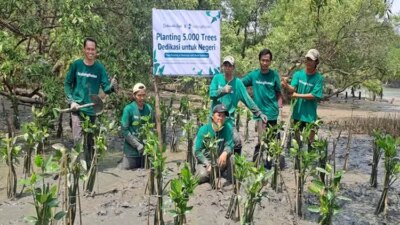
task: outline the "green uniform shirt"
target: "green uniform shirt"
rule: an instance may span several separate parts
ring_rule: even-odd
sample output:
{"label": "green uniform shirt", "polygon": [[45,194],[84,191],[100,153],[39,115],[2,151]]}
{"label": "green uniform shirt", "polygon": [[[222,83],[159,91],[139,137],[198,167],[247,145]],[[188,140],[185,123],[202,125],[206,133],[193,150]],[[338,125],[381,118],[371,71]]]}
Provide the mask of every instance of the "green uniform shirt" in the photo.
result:
{"label": "green uniform shirt", "polygon": [[251,72],[241,79],[243,83],[246,87],[251,86],[253,87],[253,91],[254,101],[261,111],[263,113],[268,117],[268,120],[277,120],[279,113],[279,108],[278,104],[277,93],[281,93],[281,86],[279,74],[275,71],[270,69],[267,74],[262,74],[260,68]]}
{"label": "green uniform shirt", "polygon": [[205,147],[204,144],[204,136],[210,133],[210,137],[212,138],[216,137],[216,139],[222,139],[222,140],[219,144],[219,150],[220,154],[224,151],[231,153],[234,146],[232,128],[232,126],[225,121],[224,127],[219,131],[215,132],[212,127],[212,123],[211,121],[207,124],[202,126],[199,130],[196,137],[194,149],[195,154],[199,162],[203,164],[208,164],[209,160],[210,160],[208,152],[204,154]]}
{"label": "green uniform shirt", "polygon": [[[98,95],[101,86],[103,90],[107,95],[113,91],[109,81],[108,75],[104,67],[100,62],[96,61],[93,65],[89,66],[85,65],[83,59],[80,59],[75,61],[70,65],[69,70],[65,79],[64,83],[64,87],[65,93],[69,102],[75,102],[81,105],[84,104],[91,103],[90,95]],[[88,115],[95,115],[92,107],[81,108],[80,111]]]}
{"label": "green uniform shirt", "polygon": [[297,93],[302,94],[308,94],[310,93],[316,98],[312,100],[307,100],[302,98],[298,98],[294,106],[292,115],[293,119],[305,122],[315,122],[317,119],[317,110],[318,100],[323,97],[323,91],[324,79],[321,74],[317,72],[316,74],[312,75],[307,75],[305,70],[299,70],[293,75],[293,79],[290,85],[295,88]]}
{"label": "green uniform shirt", "polygon": [[214,76],[210,85],[210,97],[212,101],[211,110],[218,104],[223,104],[227,109],[229,113],[229,117],[227,117],[225,123],[229,123],[233,127],[235,119],[235,111],[237,107],[239,101],[241,101],[250,109],[255,109],[259,110],[254,102],[249,95],[245,87],[240,79],[235,77],[229,82],[229,85],[232,86],[231,93],[222,93],[221,89],[222,90],[227,83],[225,79],[224,74],[221,73]]}
{"label": "green uniform shirt", "polygon": [[[139,138],[139,129],[141,125],[140,125],[142,122],[141,117],[144,116],[151,116],[151,120],[154,121],[153,115],[153,111],[150,105],[148,104],[144,104],[144,106],[142,110],[139,109],[136,102],[134,101],[133,101],[124,108],[121,120],[121,127],[123,136],[125,137],[129,134],[131,134]],[[138,150],[134,148],[125,140],[123,150],[124,154],[128,157],[135,157],[139,156],[139,154]],[[139,122],[139,125],[134,125],[133,123],[135,122]]]}

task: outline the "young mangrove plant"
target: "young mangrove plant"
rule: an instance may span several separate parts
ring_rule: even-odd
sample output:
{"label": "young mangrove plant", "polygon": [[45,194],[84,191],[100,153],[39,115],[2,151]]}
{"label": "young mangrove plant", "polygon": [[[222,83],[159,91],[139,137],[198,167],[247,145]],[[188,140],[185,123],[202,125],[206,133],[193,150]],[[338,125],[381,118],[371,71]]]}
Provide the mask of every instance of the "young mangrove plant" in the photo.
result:
{"label": "young mangrove plant", "polygon": [[300,218],[302,215],[303,196],[304,190],[304,185],[307,178],[311,173],[313,166],[318,159],[318,154],[314,151],[308,151],[300,150],[299,144],[294,138],[292,141],[292,146],[290,150],[290,155],[294,161],[298,163],[297,167],[295,170],[296,194],[296,198],[295,211]]}
{"label": "young mangrove plant", "polygon": [[160,116],[161,120],[162,142],[162,143],[166,143],[167,131],[167,127],[168,121],[170,117],[172,112],[172,108],[174,100],[175,97],[173,95],[170,99],[169,104],[166,104],[165,101],[160,101],[160,108],[161,114]]}
{"label": "young mangrove plant", "polygon": [[323,181],[317,179],[313,180],[311,184],[308,188],[309,191],[314,194],[319,198],[319,205],[308,206],[308,210],[312,212],[319,213],[320,215],[318,222],[322,225],[331,225],[334,216],[339,213],[340,207],[338,204],[338,200],[343,200],[350,201],[350,199],[339,195],[340,186],[340,182],[343,175],[343,171],[338,171],[334,172],[332,166],[326,163],[325,168],[317,167],[316,169],[321,173],[325,174],[326,178],[326,182],[321,182]]}
{"label": "young mangrove plant", "polygon": [[257,203],[261,202],[262,198],[266,196],[267,192],[262,192],[263,187],[268,184],[267,180],[272,176],[272,172],[266,172],[264,166],[258,168],[254,167],[250,167],[248,175],[245,179],[243,185],[246,195],[244,202],[244,207],[243,214],[241,218],[241,225],[248,225],[253,224],[254,213]]}
{"label": "young mangrove plant", "polygon": [[[150,186],[154,186],[154,177],[156,181],[155,195],[157,196],[157,206],[155,211],[154,224],[157,225],[164,225],[163,212],[163,180],[165,168],[166,158],[164,155],[165,147],[160,148],[159,141],[159,137],[153,132],[147,132],[146,143],[144,151],[147,156],[148,154],[151,164],[151,170],[149,171],[154,171],[154,175],[150,174],[149,178],[149,182],[153,182],[153,185],[150,184]],[[149,193],[152,194],[152,192]]]}
{"label": "young mangrove plant", "polygon": [[37,126],[39,125],[34,122],[29,122],[31,123],[26,123],[22,125],[23,133],[23,137],[26,143],[26,151],[24,155],[23,172],[25,174],[25,178],[31,174],[32,168],[32,155],[33,153],[37,154],[38,151],[40,146],[43,146],[45,139],[50,136],[49,135],[47,128],[48,127],[41,126]]}
{"label": "young mangrove plant", "polygon": [[384,139],[385,135],[383,135],[383,133],[378,130],[374,130],[373,133],[373,139],[374,137],[373,144],[373,153],[372,168],[370,180],[370,186],[376,188],[378,183],[377,180],[378,171],[378,167],[381,156],[383,152],[381,148],[379,147],[378,143],[382,142],[382,139]]}
{"label": "young mangrove plant", "polygon": [[0,155],[4,161],[5,161],[8,168],[7,181],[7,196],[9,199],[13,199],[16,197],[17,181],[17,176],[15,168],[15,166],[18,162],[17,158],[21,149],[21,147],[16,144],[17,138],[18,137],[9,137],[9,133],[8,135],[7,133],[5,137],[1,137],[0,142]]}
{"label": "young mangrove plant", "polygon": [[91,154],[91,156],[85,158],[87,159],[90,158],[89,165],[86,165],[88,170],[87,176],[83,179],[87,182],[85,182],[85,191],[87,195],[93,196],[94,192],[94,186],[96,178],[98,162],[99,158],[103,156],[107,150],[107,135],[114,130],[115,126],[115,122],[113,121],[110,122],[106,116],[103,115],[98,118],[98,122],[94,123],[95,124],[90,123],[89,117],[86,117],[84,122],[82,126],[84,133],[86,137],[84,140],[85,146],[90,141],[88,137],[89,134],[93,135],[94,142],[93,145],[92,153],[85,152],[85,154]]}
{"label": "young mangrove plant", "polygon": [[76,217],[77,205],[79,205],[80,224],[82,224],[81,211],[80,197],[79,188],[79,182],[80,178],[84,177],[87,169],[85,160],[79,158],[79,156],[83,150],[83,146],[82,142],[75,145],[73,149],[68,149],[63,145],[58,143],[51,146],[56,150],[53,158],[57,161],[60,166],[60,170],[58,178],[58,185],[61,189],[61,182],[63,179],[64,188],[63,193],[63,210],[67,212],[65,219],[65,224],[69,225],[73,225]]}
{"label": "young mangrove plant", "polygon": [[187,140],[187,147],[186,160],[189,165],[191,173],[194,173],[195,171],[196,160],[193,151],[193,144],[194,140],[195,128],[194,121],[190,119],[188,120],[184,119],[186,120],[183,120],[183,136],[185,136]]}
{"label": "young mangrove plant", "polygon": [[49,156],[49,157],[45,159],[40,155],[35,155],[34,162],[36,167],[40,168],[40,172],[38,173],[33,172],[30,178],[21,181],[21,183],[28,187],[27,192],[31,193],[33,198],[33,203],[36,212],[36,216],[29,216],[24,219],[36,225],[52,224],[56,221],[62,219],[66,215],[66,211],[60,211],[54,214],[54,210],[59,206],[58,193],[58,188],[56,184],[51,185],[45,182],[45,178],[58,173],[59,167],[58,163],[53,160],[53,156]]}
{"label": "young mangrove plant", "polygon": [[182,125],[182,121],[184,117],[184,113],[183,115],[182,112],[173,110],[171,114],[172,114],[170,122],[171,126],[172,135],[171,137],[170,148],[171,152],[177,152],[178,150],[179,138],[180,140],[179,133],[179,129]]}
{"label": "young mangrove plant", "polygon": [[240,126],[242,125],[241,120],[241,115],[245,114],[244,113],[244,108],[242,107],[237,107],[235,114],[236,113],[235,127],[238,133],[240,130]]}
{"label": "young mangrove plant", "polygon": [[[316,151],[319,156],[319,167],[321,168],[325,168],[326,163],[327,165],[328,149],[328,140],[326,139],[316,139],[312,144],[313,147]],[[319,174],[320,180],[324,183],[325,183],[325,179],[326,173],[322,172],[319,172]]]}
{"label": "young mangrove plant", "polygon": [[245,129],[245,136],[244,141],[247,141],[245,142],[249,141],[249,123],[251,120],[253,115],[250,110],[246,108],[245,111],[246,118]]}
{"label": "young mangrove plant", "polygon": [[247,161],[247,160],[244,156],[236,155],[235,154],[234,168],[233,168],[235,180],[234,179],[234,184],[235,186],[233,190],[233,194],[230,199],[230,203],[227,212],[224,218],[240,221],[240,210],[239,197],[241,186],[244,182],[245,178],[247,178],[250,171],[250,168],[254,166],[255,165],[251,162]]}
{"label": "young mangrove plant", "polygon": [[390,135],[386,135],[385,137],[379,140],[377,144],[379,148],[383,149],[384,155],[384,164],[385,170],[383,190],[375,212],[376,216],[377,215],[383,212],[386,214],[387,207],[388,193],[390,188],[393,184],[399,177],[400,173],[400,160],[398,156],[398,150],[400,143],[400,139],[396,139]]}
{"label": "young mangrove plant", "polygon": [[194,193],[194,191],[198,184],[198,178],[192,175],[189,168],[186,162],[184,166],[181,170],[179,177],[171,180],[170,189],[169,195],[174,205],[174,209],[170,211],[173,215],[174,219],[174,225],[182,225],[186,224],[186,215],[194,206],[188,206],[189,197]]}
{"label": "young mangrove plant", "polygon": [[282,190],[282,186],[281,182],[279,182],[281,166],[281,159],[283,156],[283,148],[280,144],[280,141],[276,139],[271,139],[268,145],[269,148],[268,151],[271,156],[274,163],[273,168],[273,174],[271,182],[271,186],[274,191],[277,192],[281,192]]}
{"label": "young mangrove plant", "polygon": [[210,179],[210,183],[213,189],[219,189],[220,187],[220,178],[221,172],[220,174],[220,169],[217,162],[219,155],[219,144],[221,140],[222,139],[216,139],[216,137],[212,138],[210,134],[208,134],[204,136],[204,143],[205,149],[203,154],[205,155],[209,155],[209,156],[211,160],[211,168]]}

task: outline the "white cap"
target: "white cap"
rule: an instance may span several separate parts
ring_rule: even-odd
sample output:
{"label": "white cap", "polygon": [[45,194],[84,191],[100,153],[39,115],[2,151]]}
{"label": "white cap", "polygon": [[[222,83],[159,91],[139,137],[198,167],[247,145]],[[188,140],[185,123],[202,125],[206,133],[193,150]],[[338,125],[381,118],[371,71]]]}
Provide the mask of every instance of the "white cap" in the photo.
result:
{"label": "white cap", "polygon": [[136,83],[133,88],[133,93],[134,95],[137,91],[142,90],[146,90],[146,86],[144,84],[140,83]]}
{"label": "white cap", "polygon": [[305,56],[307,58],[309,58],[313,60],[313,61],[317,61],[315,60],[319,59],[320,55],[318,50],[314,49],[310,49]]}
{"label": "white cap", "polygon": [[232,65],[234,65],[234,61],[235,61],[233,56],[227,56],[223,59],[223,63],[227,62],[231,64]]}

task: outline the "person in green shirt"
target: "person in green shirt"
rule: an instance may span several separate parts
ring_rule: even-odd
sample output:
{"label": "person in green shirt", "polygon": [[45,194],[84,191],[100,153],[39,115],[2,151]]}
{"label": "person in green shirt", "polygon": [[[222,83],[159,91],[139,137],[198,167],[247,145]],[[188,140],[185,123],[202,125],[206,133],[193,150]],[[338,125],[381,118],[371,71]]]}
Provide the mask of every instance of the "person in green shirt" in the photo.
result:
{"label": "person in green shirt", "polygon": [[232,128],[231,124],[227,122],[226,118],[229,114],[226,107],[222,104],[218,104],[213,107],[211,119],[209,122],[201,127],[200,128],[196,136],[194,146],[194,151],[197,161],[196,172],[199,177],[199,183],[204,183],[209,181],[209,177],[211,169],[210,153],[206,151],[205,144],[205,136],[209,134],[209,138],[214,138],[222,140],[218,144],[219,157],[217,161],[218,165],[222,172],[226,171],[226,178],[232,181],[232,172],[232,159],[231,155],[234,145],[233,139]]}
{"label": "person in green shirt", "polygon": [[223,61],[223,65],[224,73],[216,74],[213,78],[210,85],[210,97],[212,101],[212,108],[219,104],[223,104],[227,108],[228,114],[226,123],[230,125],[233,129],[234,141],[235,146],[234,148],[234,152],[241,155],[241,148],[242,148],[240,136],[234,127],[235,116],[235,112],[238,105],[239,101],[243,102],[251,111],[256,118],[260,118],[266,124],[268,120],[266,115],[260,110],[251,98],[242,82],[239,78],[235,77],[233,73],[235,68],[234,58],[231,56],[226,56]]}
{"label": "person in green shirt", "polygon": [[[317,67],[319,63],[320,53],[315,49],[310,49],[305,56],[305,69],[298,71],[294,73],[290,86],[284,78],[281,84],[283,88],[287,89],[289,93],[292,93],[292,98],[296,99],[295,103],[293,107],[292,117],[295,123],[299,123],[301,131],[308,124],[317,121],[317,112],[318,100],[321,100],[323,96],[323,92],[324,80],[323,76],[317,71]],[[314,141],[315,133],[312,129],[309,139],[309,145]]]}
{"label": "person in green shirt", "polygon": [[140,140],[139,135],[139,131],[142,121],[142,117],[146,116],[150,117],[150,121],[154,123],[154,117],[152,108],[149,104],[145,103],[146,93],[146,89],[145,85],[141,83],[136,83],[133,88],[133,93],[134,101],[124,107],[124,108],[121,120],[121,126],[122,132],[124,139],[124,145],[123,149],[124,155],[122,161],[119,165],[119,168],[124,169],[128,169],[141,168],[144,166],[142,162],[144,147],[143,140]]}
{"label": "person in green shirt", "polygon": [[[277,71],[270,69],[270,65],[273,58],[272,52],[268,49],[262,49],[259,54],[259,58],[260,68],[252,71],[242,78],[243,84],[247,87],[252,86],[253,90],[253,95],[254,101],[261,111],[263,113],[268,117],[268,121],[265,125],[261,120],[257,119],[256,126],[260,135],[267,127],[272,127],[277,125],[277,121],[279,113],[279,108],[283,108],[282,107],[281,82],[280,77]],[[260,145],[260,139],[255,148],[253,156],[253,162],[257,159],[259,153]],[[270,165],[266,165],[267,168],[270,168]],[[268,163],[268,160],[265,162]]]}
{"label": "person in green shirt", "polygon": [[[78,106],[84,104],[91,103],[90,95],[98,95],[100,86],[106,94],[112,93],[117,85],[117,80],[112,78],[111,83],[104,67],[100,62],[96,60],[96,49],[97,45],[95,39],[91,38],[85,38],[83,45],[84,58],[74,61],[70,66],[64,82],[64,90],[68,101],[73,112],[71,113],[72,129],[74,144],[78,144],[82,136],[82,130],[81,123],[83,119],[83,116],[89,116],[91,123],[95,123],[96,116],[93,110],[93,107],[88,107],[77,110]],[[93,150],[94,141],[93,136],[89,133],[87,143],[85,147],[85,159],[87,164],[87,168],[90,168],[94,151]]]}

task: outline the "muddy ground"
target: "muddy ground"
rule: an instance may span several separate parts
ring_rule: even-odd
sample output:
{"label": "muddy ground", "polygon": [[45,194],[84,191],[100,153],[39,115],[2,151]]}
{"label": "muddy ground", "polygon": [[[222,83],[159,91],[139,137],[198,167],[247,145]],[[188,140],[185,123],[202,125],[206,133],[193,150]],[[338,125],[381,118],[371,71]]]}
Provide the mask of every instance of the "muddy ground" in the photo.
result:
{"label": "muddy ground", "polygon": [[[100,169],[96,186],[96,195],[92,197],[82,197],[82,224],[88,225],[109,224],[127,225],[138,224],[147,224],[149,218],[152,225],[155,197],[150,199],[144,193],[148,172],[143,169],[131,171],[123,171],[117,168],[117,161],[121,158],[122,138],[116,136],[110,138],[109,152],[100,162]],[[341,194],[352,199],[352,201],[341,203],[343,210],[334,218],[334,224],[375,224],[400,224],[400,180],[396,183],[389,193],[389,208],[387,217],[375,216],[374,212],[382,190],[383,176],[383,160],[381,160],[379,168],[379,184],[377,189],[369,187],[369,179],[372,157],[372,138],[364,134],[357,134],[352,137],[349,166],[343,178]],[[307,211],[306,207],[311,204],[317,203],[318,199],[307,192],[305,196],[304,218],[299,218],[290,214],[294,199],[295,188],[293,167],[287,155],[287,167],[283,172],[284,181],[287,188],[281,193],[275,193],[269,185],[264,188],[268,193],[268,198],[263,199],[256,210],[254,223],[262,225],[296,224],[317,224],[318,215]],[[212,190],[209,184],[202,184],[197,187],[190,201],[194,209],[187,214],[188,224],[195,225],[217,225],[240,224],[224,218],[232,192],[232,185],[227,186],[218,191]],[[398,102],[394,104],[342,99],[338,98],[321,104],[319,108],[319,116],[325,121],[338,121],[350,117],[353,110],[353,117],[363,117],[399,113],[400,109]],[[8,200],[6,196],[6,184],[7,170],[4,162],[0,162],[0,224],[25,224],[24,217],[35,214],[31,196],[26,194],[14,200]],[[183,141],[180,145],[181,152],[176,153],[167,153],[167,166],[169,171],[164,182],[177,175],[178,170],[177,165],[185,160],[186,143]],[[342,168],[343,157],[347,142],[347,132],[344,132],[339,140],[336,159],[338,168]],[[250,140],[244,143],[244,153],[250,160],[256,141],[256,133],[251,128]],[[173,224],[173,220],[168,210],[172,208],[170,200],[165,196],[165,218],[166,224]],[[28,121],[30,117],[30,108],[22,107],[21,121]],[[66,138],[63,140],[68,143],[71,132],[66,120],[64,124]],[[320,136],[328,137],[329,132],[325,126],[320,130]],[[4,117],[0,119],[0,131],[5,129]],[[283,110],[283,119],[288,116],[288,108],[286,105]],[[20,178],[22,177],[22,164],[17,171]],[[241,130],[243,141],[244,133],[244,126]],[[51,140],[52,144],[60,140]],[[254,128],[253,121],[249,127]],[[75,224],[79,224],[78,216]],[[335,130],[332,139],[337,134]],[[18,185],[18,191],[22,188]],[[310,183],[311,177],[306,185]]]}

